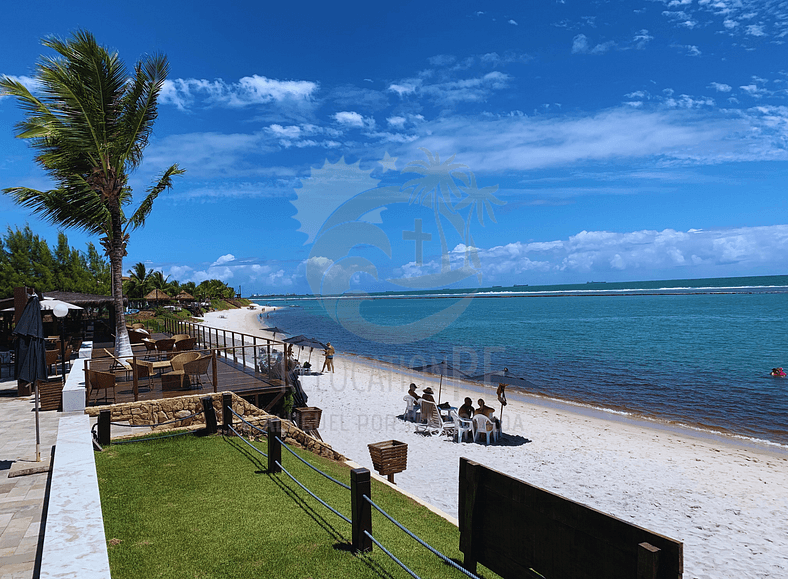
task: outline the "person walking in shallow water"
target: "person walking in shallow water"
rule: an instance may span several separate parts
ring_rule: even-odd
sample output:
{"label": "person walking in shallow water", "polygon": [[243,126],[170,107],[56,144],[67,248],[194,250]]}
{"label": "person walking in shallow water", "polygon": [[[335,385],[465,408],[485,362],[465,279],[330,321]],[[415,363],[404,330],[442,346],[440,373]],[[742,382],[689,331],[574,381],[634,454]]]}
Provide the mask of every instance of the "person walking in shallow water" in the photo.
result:
{"label": "person walking in shallow water", "polygon": [[328,342],[326,348],[324,352],[325,358],[323,366],[321,372],[325,372],[327,369],[333,373],[334,369],[333,360],[335,351],[330,342]]}

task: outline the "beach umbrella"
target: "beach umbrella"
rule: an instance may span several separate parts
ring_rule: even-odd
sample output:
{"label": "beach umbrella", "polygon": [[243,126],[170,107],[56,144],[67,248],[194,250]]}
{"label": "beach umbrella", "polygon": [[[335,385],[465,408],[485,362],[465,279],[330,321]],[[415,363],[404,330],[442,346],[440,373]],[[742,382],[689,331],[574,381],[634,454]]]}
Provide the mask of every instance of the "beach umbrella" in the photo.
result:
{"label": "beach umbrella", "polygon": [[39,398],[37,380],[47,378],[47,373],[45,361],[45,345],[41,309],[38,297],[34,294],[28,301],[13,332],[16,336],[15,369],[15,376],[17,380],[21,380],[33,384],[35,391],[36,442],[36,461],[40,463]]}
{"label": "beach umbrella", "polygon": [[438,405],[441,401],[442,379],[444,375],[453,377],[454,378],[468,378],[469,376],[465,373],[454,367],[444,359],[441,362],[412,368],[415,370],[428,373],[440,374]]}
{"label": "beach umbrella", "polygon": [[176,300],[181,301],[194,301],[195,299],[192,295],[185,291],[181,291],[175,298]]}
{"label": "beach umbrella", "polygon": [[272,332],[274,337],[275,337],[277,333],[283,333],[281,334],[288,333],[283,330],[279,328],[274,326],[275,327],[266,327],[262,329],[265,331]]}
{"label": "beach umbrella", "polygon": [[310,351],[308,360],[311,364],[311,354],[314,348],[322,349],[326,349],[327,345],[315,339],[302,335],[298,335],[283,340],[283,342],[298,346],[302,349],[306,347],[310,348]]}

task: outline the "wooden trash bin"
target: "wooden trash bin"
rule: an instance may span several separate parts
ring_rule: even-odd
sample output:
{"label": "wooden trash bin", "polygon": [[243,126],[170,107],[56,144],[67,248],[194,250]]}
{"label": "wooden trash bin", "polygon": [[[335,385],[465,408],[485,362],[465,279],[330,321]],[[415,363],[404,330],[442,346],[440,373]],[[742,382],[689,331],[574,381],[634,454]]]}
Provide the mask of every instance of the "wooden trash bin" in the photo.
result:
{"label": "wooden trash bin", "polygon": [[407,464],[407,444],[396,440],[389,440],[382,442],[368,444],[370,455],[375,469],[381,476],[387,476],[389,481],[394,483],[394,474],[406,470]]}
{"label": "wooden trash bin", "polygon": [[310,432],[318,429],[320,424],[323,409],[315,407],[302,407],[300,408],[295,408],[296,422],[299,428],[305,432]]}

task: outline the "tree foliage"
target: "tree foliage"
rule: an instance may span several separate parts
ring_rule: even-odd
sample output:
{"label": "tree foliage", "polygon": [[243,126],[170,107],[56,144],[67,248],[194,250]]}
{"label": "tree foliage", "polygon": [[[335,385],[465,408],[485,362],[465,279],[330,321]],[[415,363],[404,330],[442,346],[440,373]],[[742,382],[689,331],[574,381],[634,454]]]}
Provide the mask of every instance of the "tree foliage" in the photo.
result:
{"label": "tree foliage", "polygon": [[109,263],[98,252],[92,243],[87,243],[87,250],[83,252],[69,246],[67,236],[60,231],[57,245],[50,248],[45,241],[31,231],[29,225],[21,229],[8,227],[6,234],[0,237],[0,296],[12,296],[14,287],[25,286],[32,287],[39,291],[64,291],[106,295],[110,295],[110,282]]}

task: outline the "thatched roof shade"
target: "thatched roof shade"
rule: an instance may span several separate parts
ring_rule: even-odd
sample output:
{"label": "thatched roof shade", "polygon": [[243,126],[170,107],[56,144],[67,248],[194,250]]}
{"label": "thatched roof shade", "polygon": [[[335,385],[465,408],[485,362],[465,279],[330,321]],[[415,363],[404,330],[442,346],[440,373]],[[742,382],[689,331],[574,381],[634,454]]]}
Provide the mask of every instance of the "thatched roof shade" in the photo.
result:
{"label": "thatched roof shade", "polygon": [[162,301],[171,299],[169,295],[162,291],[158,289],[154,289],[146,295],[143,299],[153,301]]}
{"label": "thatched roof shade", "polygon": [[182,301],[194,301],[195,299],[192,295],[185,291],[181,291],[176,297],[175,299]]}

